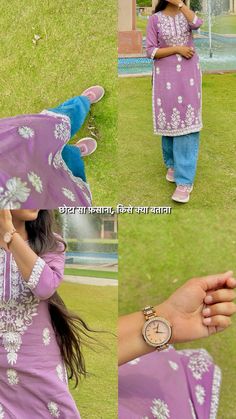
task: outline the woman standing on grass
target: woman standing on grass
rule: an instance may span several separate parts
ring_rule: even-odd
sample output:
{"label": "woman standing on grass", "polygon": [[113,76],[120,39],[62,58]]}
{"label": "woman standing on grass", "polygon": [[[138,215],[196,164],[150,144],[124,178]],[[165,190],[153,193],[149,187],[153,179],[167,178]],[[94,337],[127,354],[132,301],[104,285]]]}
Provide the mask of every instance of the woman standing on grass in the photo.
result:
{"label": "woman standing on grass", "polygon": [[197,29],[202,25],[202,21],[186,6],[186,1],[172,0],[159,0],[154,15],[150,17],[147,30],[147,55],[154,60],[153,73],[153,111],[154,133],[162,136],[162,146],[164,162],[168,170],[166,177],[168,181],[176,183],[176,189],[172,197],[174,201],[185,203],[189,201],[192,190],[196,172],[199,148],[200,132],[202,128],[201,84],[201,73],[198,56],[195,51],[192,34],[192,29]]}
{"label": "woman standing on grass", "polygon": [[0,419],[6,419],[18,418],[25,419],[50,418],[71,419],[80,418],[75,404],[69,392],[67,381],[67,372],[77,385],[79,376],[86,374],[83,356],[81,352],[81,335],[87,335],[88,329],[85,323],[76,316],[69,313],[56,291],[63,278],[65,257],[65,245],[62,239],[52,232],[52,214],[46,210],[0,210]]}

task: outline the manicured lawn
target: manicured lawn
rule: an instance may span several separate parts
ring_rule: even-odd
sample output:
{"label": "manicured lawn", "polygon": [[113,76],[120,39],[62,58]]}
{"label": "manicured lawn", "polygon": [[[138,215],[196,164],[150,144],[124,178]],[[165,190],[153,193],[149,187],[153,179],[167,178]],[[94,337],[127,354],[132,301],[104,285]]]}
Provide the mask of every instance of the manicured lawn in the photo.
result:
{"label": "manicured lawn", "polygon": [[[117,413],[117,351],[116,337],[109,333],[95,335],[101,343],[105,344],[107,348],[96,346],[94,348],[96,352],[86,348],[84,351],[87,365],[87,369],[91,374],[87,379],[82,381],[78,388],[73,390],[71,385],[71,391],[83,419],[117,419]],[[116,333],[117,315],[117,289],[114,287],[100,287],[79,285],[64,283],[59,289],[60,294],[69,308],[79,314],[93,329]]]}
{"label": "manicured lawn", "polygon": [[[104,0],[83,1],[45,0],[39,1],[33,0],[13,0],[9,2],[2,2],[0,19],[1,35],[0,54],[1,68],[0,72],[1,98],[0,118],[27,113],[36,113],[47,107],[53,107],[72,96],[78,95],[86,88],[91,85],[100,84],[106,88],[106,96],[102,101],[92,107],[90,120],[77,136],[76,140],[90,134],[89,126],[93,126],[99,138],[98,149],[94,155],[86,159],[87,176],[93,195],[94,205],[114,205],[116,201],[116,161],[115,156],[117,132],[117,58],[116,35],[117,9],[116,2],[108,2]],[[32,40],[35,34],[42,38],[35,47]]]}
{"label": "manicured lawn", "polygon": [[236,175],[235,164],[236,144],[235,140],[236,96],[236,74],[227,74],[223,75],[203,75],[203,113],[204,127],[201,136],[200,156],[195,186],[190,203],[185,205],[174,204],[171,198],[175,186],[168,183],[165,179],[166,170],[162,160],[160,137],[153,136],[151,94],[151,77],[133,78],[123,78],[119,80],[119,156],[120,178],[119,200],[122,204],[143,205],[172,205],[186,212],[191,208],[200,208],[218,207],[224,210],[236,203]]}
{"label": "manicured lawn", "polygon": [[[177,288],[188,279],[193,277],[222,272],[233,269],[236,274],[236,263],[235,259],[236,245],[235,233],[236,229],[236,211],[228,208],[226,213],[221,208],[217,209],[191,210],[183,212],[174,210],[172,216],[138,215],[121,215],[119,223],[119,251],[120,255],[119,274],[120,278],[119,295],[119,312],[123,314],[141,309],[145,306],[151,304],[158,304],[164,300]],[[236,418],[234,392],[229,389],[235,388],[236,352],[235,338],[236,334],[236,317],[232,327],[225,332],[211,337],[211,338],[184,345],[180,347],[197,348],[204,347],[210,352],[221,369],[223,374],[219,418],[230,419]]]}
{"label": "manicured lawn", "polygon": [[104,278],[117,279],[117,273],[115,272],[101,271],[95,270],[81,269],[65,268],[65,273],[66,275],[81,276],[95,277],[100,278]]}

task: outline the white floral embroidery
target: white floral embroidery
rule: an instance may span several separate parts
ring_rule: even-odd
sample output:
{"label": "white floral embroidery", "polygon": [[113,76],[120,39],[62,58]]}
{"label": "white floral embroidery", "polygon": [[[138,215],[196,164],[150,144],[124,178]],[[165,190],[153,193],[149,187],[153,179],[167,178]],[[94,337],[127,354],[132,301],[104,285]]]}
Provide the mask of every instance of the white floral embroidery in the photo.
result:
{"label": "white floral embroidery", "polygon": [[27,183],[22,181],[19,177],[14,177],[7,180],[6,185],[5,184],[6,189],[4,191],[4,188],[0,187],[0,208],[11,209],[18,209],[22,206],[21,205],[20,203],[25,202],[28,198],[30,193],[30,189],[27,187]]}
{"label": "white floral embroidery", "polygon": [[60,123],[55,125],[54,135],[56,139],[58,139],[66,143],[69,141],[70,137],[70,133],[71,133],[70,129],[70,125],[69,125],[67,120],[64,120]]}
{"label": "white floral embroidery", "polygon": [[200,385],[196,385],[195,388],[195,393],[197,401],[200,405],[203,405],[205,400],[205,391],[204,387]]}
{"label": "white floral embroidery", "polygon": [[50,331],[48,328],[44,328],[43,333],[43,342],[45,346],[48,346],[49,345],[51,340]]}
{"label": "white floral embroidery", "polygon": [[211,402],[209,419],[215,419],[217,418],[217,414],[219,402],[219,395],[221,380],[221,371],[219,367],[215,365],[213,379],[212,391],[212,395]]}
{"label": "white floral embroidery", "polygon": [[194,86],[195,82],[193,78],[192,78],[189,80],[190,86]]}
{"label": "white floral embroidery", "polygon": [[62,190],[63,194],[71,201],[74,202],[76,199],[74,193],[68,189],[63,187]]}
{"label": "white floral embroidery", "polygon": [[48,409],[51,415],[52,416],[58,418],[60,417],[60,412],[58,406],[58,404],[52,401],[50,401],[47,406],[48,406]]}
{"label": "white floral embroidery", "polygon": [[140,362],[140,358],[137,358],[133,360],[128,363],[130,365],[136,365]]}
{"label": "white floral embroidery", "polygon": [[56,371],[59,379],[63,382],[64,382],[64,370],[61,364],[58,364],[56,368]]}
{"label": "white floral embroidery", "polygon": [[4,419],[5,413],[3,410],[3,408],[1,404],[0,405],[0,419]]}
{"label": "white floral embroidery", "polygon": [[[2,300],[4,295],[4,273],[5,259],[6,253],[3,248],[0,248],[0,300]],[[0,318],[0,331],[2,327],[2,323]]]}
{"label": "white floral embroidery", "polygon": [[180,62],[182,62],[182,56],[177,54],[176,57],[177,55],[177,60]]}
{"label": "white floral embroidery", "polygon": [[178,129],[178,126],[179,128],[181,118],[180,117],[180,112],[176,109],[178,108],[173,108],[173,112],[171,116],[171,125],[173,129]]}
{"label": "white floral embroidery", "polygon": [[182,104],[183,100],[182,96],[178,96],[178,103],[181,104]]}
{"label": "white floral embroidery", "polygon": [[22,343],[22,339],[21,337],[32,323],[33,317],[37,315],[37,308],[40,300],[33,296],[31,291],[27,287],[25,281],[23,281],[16,264],[12,256],[5,253],[5,261],[10,263],[10,288],[5,287],[6,281],[9,285],[9,274],[6,275],[5,265],[3,265],[4,271],[1,271],[0,289],[1,287],[0,293],[2,297],[0,300],[0,310],[1,314],[0,325],[0,338],[2,338],[2,343],[4,348],[7,353],[7,362],[12,365],[17,362],[18,352]]}
{"label": "white floral embroidery", "polygon": [[43,189],[43,185],[40,177],[35,173],[31,171],[28,175],[28,178],[31,183],[35,189],[37,193],[42,193]]}
{"label": "white floral embroidery", "polygon": [[161,107],[157,118],[159,127],[162,129],[164,129],[166,125],[166,119],[165,114],[162,108]]}
{"label": "white floral embroidery", "polygon": [[168,82],[166,84],[166,88],[167,90],[171,90],[172,85],[170,84],[172,83]]}
{"label": "white floral embroidery", "polygon": [[195,117],[194,108],[189,104],[187,107],[186,116],[185,121],[187,126],[191,126],[193,124]]}
{"label": "white floral embroidery", "polygon": [[168,361],[171,368],[175,371],[177,371],[179,368],[178,364],[170,360]]}
{"label": "white floral embroidery", "polygon": [[160,68],[158,67],[156,67],[156,74],[159,75],[160,73]]}
{"label": "white floral embroidery", "polygon": [[18,132],[21,137],[25,139],[29,139],[34,137],[35,133],[33,129],[27,126],[23,126],[18,128]]}
{"label": "white floral embroidery", "polygon": [[177,72],[181,72],[182,68],[181,65],[177,65],[176,68]]}
{"label": "white floral embroidery", "polygon": [[193,377],[197,380],[201,380],[203,375],[210,370],[209,369],[209,368],[212,363],[202,352],[200,352],[190,356],[188,367],[192,372]]}
{"label": "white floral embroidery", "polygon": [[161,98],[157,98],[157,105],[159,106],[163,105],[162,104]]}
{"label": "white floral embroidery", "polygon": [[51,152],[48,157],[48,164],[51,165],[52,163],[53,154]]}
{"label": "white floral embroidery", "polygon": [[35,289],[40,279],[40,277],[45,266],[45,261],[39,257],[38,257],[36,261],[29,279],[26,283],[26,286],[32,290]]}
{"label": "white floral embroidery", "polygon": [[187,45],[189,38],[190,34],[188,22],[183,14],[178,14],[174,17],[168,16],[161,12],[157,13],[162,36],[167,45],[168,46]]}
{"label": "white floral embroidery", "polygon": [[19,378],[16,370],[14,369],[7,369],[7,375],[8,381],[10,385],[17,385],[19,381]]}
{"label": "white floral embroidery", "polygon": [[199,91],[198,93],[198,97],[200,100],[201,97],[201,93]]}
{"label": "white floral embroidery", "polygon": [[153,415],[153,417],[160,419],[165,419],[170,418],[170,414],[168,406],[165,402],[160,399],[154,399],[153,402],[153,406],[151,407],[151,411]]}

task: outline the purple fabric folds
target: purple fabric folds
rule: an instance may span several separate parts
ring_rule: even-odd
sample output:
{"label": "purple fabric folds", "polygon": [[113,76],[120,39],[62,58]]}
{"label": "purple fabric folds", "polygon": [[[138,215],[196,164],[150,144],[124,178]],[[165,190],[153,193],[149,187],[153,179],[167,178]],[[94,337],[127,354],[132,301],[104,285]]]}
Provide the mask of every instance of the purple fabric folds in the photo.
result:
{"label": "purple fabric folds", "polygon": [[175,351],[173,347],[161,352],[156,352],[136,359],[124,365],[119,368],[119,419],[149,419],[153,418],[164,419],[216,419],[219,399],[219,391],[221,379],[221,373],[219,367],[215,366],[209,354],[204,349]]}
{"label": "purple fabric folds", "polygon": [[17,209],[21,208],[26,209],[38,208],[53,209],[60,206],[76,206],[91,207],[91,195],[88,184],[78,177],[74,177],[62,158],[61,153],[64,146],[70,139],[70,122],[69,118],[63,115],[59,115],[49,111],[45,111],[41,114],[29,115],[23,115],[0,120],[0,208],[11,209]]}

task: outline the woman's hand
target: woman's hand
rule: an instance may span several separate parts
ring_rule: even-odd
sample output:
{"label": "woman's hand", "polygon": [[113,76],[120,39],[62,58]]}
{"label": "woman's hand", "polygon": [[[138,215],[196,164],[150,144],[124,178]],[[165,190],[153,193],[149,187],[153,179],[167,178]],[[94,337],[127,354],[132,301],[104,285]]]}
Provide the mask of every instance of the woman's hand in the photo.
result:
{"label": "woman's hand", "polygon": [[192,279],[188,281],[173,294],[162,304],[156,308],[157,314],[168,319],[173,327],[173,331],[172,342],[185,342],[206,337],[212,334],[226,329],[231,323],[231,317],[236,311],[236,306],[233,301],[236,297],[234,289],[236,286],[236,281],[232,276],[232,272],[226,272],[228,273]]}
{"label": "woman's hand", "polygon": [[192,47],[182,46],[178,46],[177,49],[177,53],[184,57],[184,58],[189,59],[190,59],[194,56],[195,52],[193,48]]}
{"label": "woman's hand", "polygon": [[180,2],[182,1],[180,0],[166,0],[169,2],[167,3],[173,4],[173,5],[178,7]]}
{"label": "woman's hand", "polygon": [[3,241],[3,237],[5,233],[10,231],[13,230],[14,226],[12,220],[12,216],[10,210],[0,210],[0,247],[4,247],[5,249],[5,244]]}

